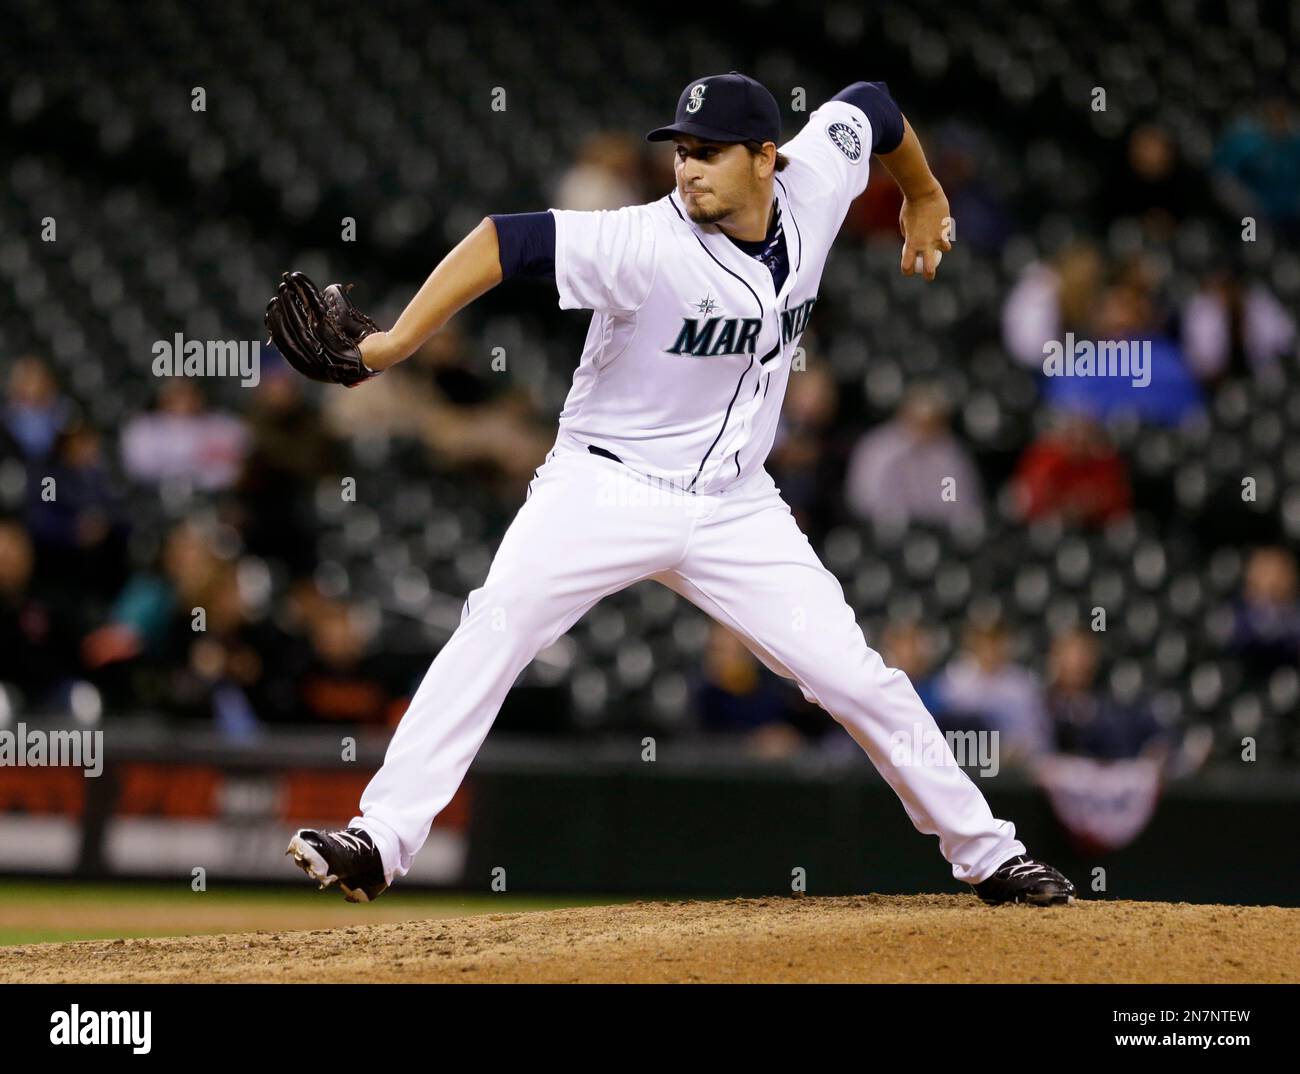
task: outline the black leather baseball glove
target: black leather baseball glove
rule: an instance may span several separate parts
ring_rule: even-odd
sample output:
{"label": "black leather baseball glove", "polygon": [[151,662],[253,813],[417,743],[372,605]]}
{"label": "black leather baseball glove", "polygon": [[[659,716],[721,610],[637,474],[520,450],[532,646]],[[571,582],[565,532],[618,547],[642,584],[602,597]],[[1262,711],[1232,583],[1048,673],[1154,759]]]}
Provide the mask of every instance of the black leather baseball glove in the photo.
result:
{"label": "black leather baseball glove", "polygon": [[379,374],[364,365],[358,345],[365,337],[381,329],[352,303],[346,291],[351,290],[334,283],[321,290],[303,272],[285,273],[266,310],[265,323],[273,342],[290,365],[305,376],[318,381],[352,386]]}

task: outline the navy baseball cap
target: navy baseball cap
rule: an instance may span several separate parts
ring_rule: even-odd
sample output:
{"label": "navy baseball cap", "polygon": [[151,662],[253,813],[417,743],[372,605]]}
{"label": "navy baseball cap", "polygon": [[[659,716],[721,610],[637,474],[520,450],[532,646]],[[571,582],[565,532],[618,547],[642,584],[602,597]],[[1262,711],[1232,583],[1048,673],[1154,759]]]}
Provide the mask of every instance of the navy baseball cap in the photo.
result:
{"label": "navy baseball cap", "polygon": [[646,135],[646,141],[664,141],[672,139],[675,134],[690,134],[702,139],[721,142],[770,141],[779,144],[781,124],[779,107],[772,93],[759,82],[735,71],[724,74],[704,77],[689,83],[679,98],[674,124],[656,129]]}

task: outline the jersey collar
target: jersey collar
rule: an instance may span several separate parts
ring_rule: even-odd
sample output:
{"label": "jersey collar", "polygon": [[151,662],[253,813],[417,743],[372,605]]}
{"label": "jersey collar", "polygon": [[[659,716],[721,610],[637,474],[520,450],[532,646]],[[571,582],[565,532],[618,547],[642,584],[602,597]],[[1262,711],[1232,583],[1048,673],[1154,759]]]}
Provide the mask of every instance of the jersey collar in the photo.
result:
{"label": "jersey collar", "polygon": [[782,217],[790,263],[788,275],[780,294],[775,294],[771,273],[765,265],[739,248],[715,225],[701,225],[694,222],[688,215],[675,184],[669,195],[670,200],[684,223],[699,239],[714,257],[726,267],[735,271],[756,291],[762,302],[765,315],[774,308],[779,309],[784,297],[792,291],[798,276],[797,265],[802,255],[802,238],[793,233],[795,229],[790,212],[788,196],[783,184],[778,181],[774,186],[774,195]]}

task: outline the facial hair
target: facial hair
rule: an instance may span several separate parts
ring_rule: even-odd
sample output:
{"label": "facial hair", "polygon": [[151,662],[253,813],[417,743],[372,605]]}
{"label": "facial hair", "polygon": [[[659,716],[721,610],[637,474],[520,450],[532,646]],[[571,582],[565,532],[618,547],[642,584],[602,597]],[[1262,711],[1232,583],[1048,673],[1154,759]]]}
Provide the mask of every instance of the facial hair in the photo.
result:
{"label": "facial hair", "polygon": [[730,215],[730,210],[723,206],[711,211],[702,210],[697,204],[683,199],[686,203],[687,214],[694,223],[701,224],[714,224]]}

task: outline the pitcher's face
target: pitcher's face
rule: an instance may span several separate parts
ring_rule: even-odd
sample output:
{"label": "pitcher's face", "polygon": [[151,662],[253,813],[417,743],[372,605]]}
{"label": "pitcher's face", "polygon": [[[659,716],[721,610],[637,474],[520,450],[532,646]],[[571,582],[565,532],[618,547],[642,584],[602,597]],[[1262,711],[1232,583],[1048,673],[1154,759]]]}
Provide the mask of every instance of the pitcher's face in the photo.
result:
{"label": "pitcher's face", "polygon": [[764,160],[762,155],[751,153],[744,144],[713,142],[684,134],[675,136],[675,173],[678,192],[689,216],[695,223],[706,224],[716,223],[764,198],[761,176]]}

